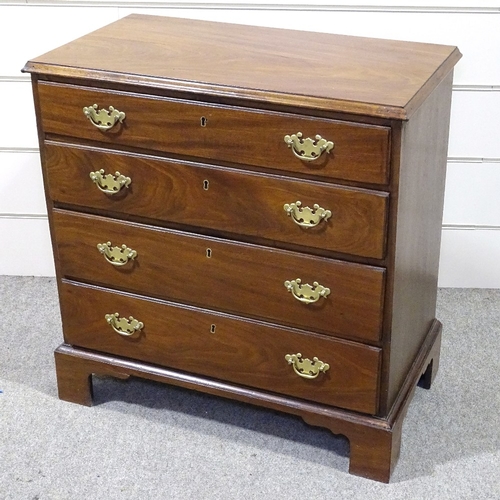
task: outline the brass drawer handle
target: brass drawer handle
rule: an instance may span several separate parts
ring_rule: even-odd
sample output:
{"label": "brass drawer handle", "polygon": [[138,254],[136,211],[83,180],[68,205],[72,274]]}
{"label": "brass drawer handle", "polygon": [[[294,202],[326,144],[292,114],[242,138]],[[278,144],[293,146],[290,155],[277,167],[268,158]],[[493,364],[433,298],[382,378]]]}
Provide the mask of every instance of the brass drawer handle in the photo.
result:
{"label": "brass drawer handle", "polygon": [[296,354],[287,354],[285,358],[288,364],[292,364],[295,373],[301,377],[308,379],[313,379],[317,377],[321,372],[326,372],[330,368],[329,364],[321,361],[315,356],[312,361],[307,358],[303,358],[301,353]]}
{"label": "brass drawer handle", "polygon": [[301,202],[299,201],[289,204],[285,204],[283,208],[286,212],[288,216],[290,216],[295,223],[302,227],[308,228],[316,226],[322,221],[327,221],[332,215],[331,211],[323,208],[316,204],[313,205],[313,209],[307,206],[303,208]]}
{"label": "brass drawer handle", "polygon": [[106,314],[105,318],[107,322],[113,329],[117,333],[123,336],[129,337],[135,334],[140,332],[144,326],[143,323],[135,319],[131,316],[127,319],[123,317],[120,317],[118,312],[112,314]]}
{"label": "brass drawer handle", "polygon": [[291,148],[294,155],[301,160],[306,161],[312,161],[316,160],[324,153],[328,153],[334,148],[334,143],[323,138],[319,135],[315,135],[315,139],[308,138],[302,139],[303,135],[300,131],[296,134],[288,135],[284,135],[284,140],[290,149]]}
{"label": "brass drawer handle", "polygon": [[127,264],[129,260],[134,260],[138,252],[128,247],[124,244],[120,247],[116,246],[112,247],[109,241],[106,243],[101,243],[97,244],[97,248],[104,257],[106,261],[115,266],[123,266]]}
{"label": "brass drawer handle", "polygon": [[117,110],[113,106],[109,106],[109,111],[104,109],[98,110],[98,105],[94,103],[94,105],[83,108],[83,112],[85,116],[89,119],[91,123],[101,131],[106,131],[111,129],[117,123],[123,123],[126,116],[125,113]]}
{"label": "brass drawer handle", "polygon": [[89,175],[91,179],[97,186],[101,191],[107,194],[115,194],[119,192],[123,187],[127,188],[131,183],[131,178],[123,175],[118,171],[114,174],[105,174],[104,168],[99,170],[91,173]]}
{"label": "brass drawer handle", "polygon": [[301,302],[307,304],[315,303],[322,297],[326,298],[330,293],[330,289],[321,285],[315,281],[312,286],[308,284],[302,285],[300,277],[296,279],[289,281],[285,281],[284,285],[290,293],[291,292],[294,297]]}

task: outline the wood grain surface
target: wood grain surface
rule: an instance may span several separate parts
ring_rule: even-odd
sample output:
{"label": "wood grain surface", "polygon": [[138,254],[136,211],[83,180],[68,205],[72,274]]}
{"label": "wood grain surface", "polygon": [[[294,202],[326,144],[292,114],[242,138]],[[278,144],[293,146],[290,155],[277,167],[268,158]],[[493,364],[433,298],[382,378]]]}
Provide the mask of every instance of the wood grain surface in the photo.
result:
{"label": "wood grain surface", "polygon": [[[148,300],[98,289],[64,283],[61,287],[62,314],[66,343],[209,376],[331,405],[373,414],[376,406],[379,354],[378,349],[350,342],[344,342],[325,337],[317,336],[200,310],[157,301]],[[304,379],[297,375],[285,359],[285,355],[297,353],[311,359],[316,355],[331,368],[314,379]],[[135,337],[124,337],[114,331],[105,319],[105,315],[116,312],[126,317],[132,316],[144,323],[144,329]],[[210,332],[213,324],[216,331]]]}
{"label": "wood grain surface", "polygon": [[395,247],[394,277],[390,320],[391,344],[385,358],[390,360],[390,374],[388,382],[388,402],[390,406],[398,395],[420,347],[436,315],[437,288],[446,166],[446,159],[451,97],[452,75],[449,75],[440,85],[415,115],[414,119],[404,125],[402,133],[401,163],[399,167],[399,192],[397,205],[398,209]]}
{"label": "wood grain surface", "polygon": [[[331,335],[377,341],[380,335],[384,281],[383,269],[224,240],[197,236],[187,233],[127,223],[122,221],[56,210],[53,214],[57,251],[63,276],[79,279],[116,288],[258,318],[276,321],[282,324],[301,327]],[[330,295],[313,304],[300,303],[286,288],[283,282],[298,279],[311,285],[316,282],[331,289]],[[138,252],[136,259],[121,268],[108,264],[95,245],[108,241],[117,246],[124,244]]]}
{"label": "wood grain surface", "polygon": [[[455,47],[371,39],[148,16],[132,15],[29,62],[24,69],[32,73],[42,160],[62,311],[65,344],[56,353],[60,397],[89,405],[91,372],[122,376],[139,375],[298,414],[308,422],[347,435],[351,442],[351,473],[388,482],[399,452],[403,419],[420,376],[428,387],[438,366],[441,325],[434,319],[445,167],[453,67],[462,55]],[[331,152],[310,163],[296,158],[283,137],[300,132],[311,139],[319,135],[335,144]],[[298,201],[332,210],[332,218],[315,229],[301,230],[286,214],[282,205]],[[102,169],[107,173],[119,172],[132,178],[132,184],[118,196],[103,195],[91,181],[89,172]],[[126,114],[124,122],[108,131],[98,130],[84,115],[83,108],[96,104],[100,108],[114,107]],[[330,370],[311,381],[298,376],[285,359],[285,354],[298,354],[330,363]],[[306,305],[290,294],[284,282],[298,279],[330,288],[330,295]],[[122,337],[107,324],[104,315],[116,313],[144,322],[143,331],[132,337]],[[120,268],[109,264],[96,246],[105,243],[133,248],[138,256]]]}
{"label": "wood grain surface", "polygon": [[456,47],[266,28],[134,14],[29,62],[24,70],[49,75],[112,80],[118,82],[185,90],[197,93],[235,97],[376,116],[406,119],[462,56]]}
{"label": "wood grain surface", "polygon": [[[288,243],[314,248],[379,259],[384,257],[386,220],[388,193],[342,187],[321,183],[254,173],[194,163],[155,158],[148,156],[58,144],[46,144],[45,149],[50,196],[55,203],[85,208],[89,207],[118,214],[128,214],[231,233],[236,236],[247,235],[280,242],[282,247]],[[299,227],[284,209],[284,205],[301,201],[303,207],[318,205],[332,212],[332,216],[312,228]],[[113,195],[102,193],[88,175],[101,169],[113,174],[117,171],[133,180],[121,193]]]}
{"label": "wood grain surface", "polygon": [[385,418],[374,417],[366,414],[346,410],[255,388],[159,366],[113,355],[63,344],[56,349],[55,354],[59,395],[60,399],[90,406],[92,402],[92,373],[124,379],[134,376],[196,390],[300,416],[309,424],[329,429],[332,433],[345,435],[350,443],[350,456],[349,473],[384,482],[389,482],[391,473],[399,455],[402,433],[403,422],[419,379],[423,375],[425,384],[432,381],[439,356],[439,350],[441,339],[441,324],[435,321],[423,344],[410,373],[409,381],[400,397],[396,408]]}
{"label": "wood grain surface", "polygon": [[[388,158],[390,131],[388,127],[372,126],[345,121],[320,119],[314,116],[305,117],[288,113],[266,112],[235,107],[207,105],[191,102],[93,88],[39,83],[39,91],[43,131],[47,133],[86,139],[117,145],[125,145],[187,156],[265,167],[290,172],[370,183],[386,184],[388,177]],[[334,143],[334,149],[311,162],[298,159],[284,141],[284,136],[302,132],[304,138],[314,139],[317,134]],[[118,124],[109,131],[103,132],[93,125],[83,113],[83,108],[95,104],[107,110],[111,106],[127,114],[122,124]]]}

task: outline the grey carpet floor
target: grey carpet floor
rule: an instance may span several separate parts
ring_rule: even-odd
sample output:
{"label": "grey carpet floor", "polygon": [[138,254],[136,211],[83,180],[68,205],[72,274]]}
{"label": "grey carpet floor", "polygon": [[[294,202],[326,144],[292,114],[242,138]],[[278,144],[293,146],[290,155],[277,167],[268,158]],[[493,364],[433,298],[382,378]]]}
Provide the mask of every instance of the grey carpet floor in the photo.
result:
{"label": "grey carpet floor", "polygon": [[60,343],[61,333],[55,281],[48,278],[0,277],[0,500],[201,499],[354,499],[367,500],[500,499],[500,290],[439,290],[438,317],[445,323],[440,371],[431,391],[418,388],[404,424],[401,457],[389,485],[385,485],[347,474],[349,447],[346,439],[306,425],[298,418],[136,378],[127,382],[106,378],[95,378],[95,407],[89,408],[61,401],[57,397],[52,350]]}

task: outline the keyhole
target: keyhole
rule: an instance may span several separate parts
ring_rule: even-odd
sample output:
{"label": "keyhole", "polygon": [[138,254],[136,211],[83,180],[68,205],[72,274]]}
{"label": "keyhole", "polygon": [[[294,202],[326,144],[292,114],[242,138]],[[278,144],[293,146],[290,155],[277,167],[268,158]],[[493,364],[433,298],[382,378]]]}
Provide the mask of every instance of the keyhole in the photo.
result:
{"label": "keyhole", "polygon": [[206,127],[207,123],[207,118],[203,116],[202,116],[200,120],[200,124],[202,127]]}
{"label": "keyhole", "polygon": [[208,190],[209,188],[209,182],[208,180],[204,180],[203,183],[203,188],[204,190]]}
{"label": "keyhole", "polygon": [[216,325],[215,324],[211,324],[210,329],[210,333],[215,333],[216,327]]}
{"label": "keyhole", "polygon": [[212,254],[212,250],[209,248],[207,248],[206,251],[206,256],[207,258],[211,258]]}

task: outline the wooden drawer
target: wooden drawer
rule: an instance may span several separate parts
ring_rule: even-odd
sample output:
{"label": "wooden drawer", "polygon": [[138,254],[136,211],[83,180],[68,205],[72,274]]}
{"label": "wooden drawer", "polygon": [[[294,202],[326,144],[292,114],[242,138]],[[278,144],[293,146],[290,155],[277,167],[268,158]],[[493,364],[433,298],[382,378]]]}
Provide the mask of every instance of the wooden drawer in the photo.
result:
{"label": "wooden drawer", "polygon": [[[355,343],[314,335],[199,309],[139,297],[65,282],[61,286],[61,307],[66,342],[70,344],[234,382],[300,398],[371,414],[375,413],[380,359],[379,349]],[[329,364],[329,369],[312,379],[305,379],[296,374],[285,358],[286,354],[298,354],[310,359],[316,356],[323,362]],[[104,316],[117,313],[122,317],[131,317],[143,323],[143,329],[129,338],[117,333]]]}
{"label": "wooden drawer", "polygon": [[[40,83],[38,87],[42,127],[44,132],[120,145],[125,145],[195,157],[256,166],[310,175],[379,184],[386,184],[388,180],[388,165],[390,128],[307,117],[298,115],[205,104],[113,91],[97,90],[90,88],[56,84]],[[324,153],[316,161],[305,161],[298,159],[284,141],[284,136],[303,133],[303,139],[314,138],[319,135],[335,144],[330,154]],[[111,106],[125,113],[125,120],[106,132],[101,131],[90,122],[83,113],[83,108],[94,104],[107,110]]]}
{"label": "wooden drawer", "polygon": [[[116,220],[55,210],[53,220],[61,271],[64,276],[121,289],[272,321],[288,325],[302,327],[327,334],[374,341],[378,341],[380,335],[384,287],[384,269],[309,256],[297,253],[218,239],[196,236],[181,232],[122,222]],[[317,283],[330,289],[330,294],[310,304],[305,304],[295,298],[285,285],[285,281],[290,281],[301,278],[303,285]],[[108,242],[115,246],[126,245],[137,252],[137,257],[122,267],[110,265],[95,245]]]}
{"label": "wooden drawer", "polygon": [[[45,148],[50,196],[55,202],[141,216],[222,231],[367,257],[384,258],[385,230],[388,194],[371,191],[289,179],[191,163],[157,159],[141,155],[121,154],[105,150],[96,151],[86,148],[62,146],[48,143]],[[312,207],[316,204],[333,214],[328,220],[320,220],[317,226],[309,228],[300,227],[284,209],[284,205],[301,201],[303,207]],[[92,181],[89,174],[101,169],[113,174],[118,171],[132,180],[129,186],[114,195],[104,194]]]}

